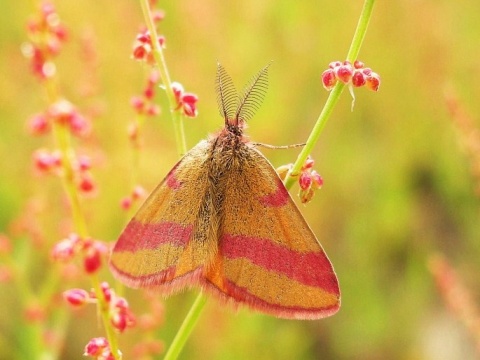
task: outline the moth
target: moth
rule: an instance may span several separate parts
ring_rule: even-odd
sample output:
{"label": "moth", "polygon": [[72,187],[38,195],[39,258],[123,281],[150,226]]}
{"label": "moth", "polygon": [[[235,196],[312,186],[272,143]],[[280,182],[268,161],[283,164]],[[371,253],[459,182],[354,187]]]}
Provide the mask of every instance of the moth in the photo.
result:
{"label": "moth", "polygon": [[121,234],[113,249],[110,265],[113,274],[126,285],[136,288],[155,288],[166,296],[196,285],[224,302],[235,306],[245,305],[251,309],[281,318],[296,319],[319,319],[336,313],[340,305],[340,293],[337,278],[331,263],[314,234],[306,222],[271,164],[244,134],[245,123],[254,115],[265,95],[268,85],[268,66],[264,67],[246,86],[239,96],[231,79],[222,66],[218,63],[216,79],[217,100],[220,113],[224,120],[224,128],[214,136],[200,142],[183,156],[147,199]]}

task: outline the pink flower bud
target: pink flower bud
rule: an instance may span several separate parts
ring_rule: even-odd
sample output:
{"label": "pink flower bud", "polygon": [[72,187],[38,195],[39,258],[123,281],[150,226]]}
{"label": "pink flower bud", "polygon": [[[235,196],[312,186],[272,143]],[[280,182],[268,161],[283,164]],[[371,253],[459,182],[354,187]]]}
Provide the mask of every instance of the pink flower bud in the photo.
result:
{"label": "pink flower bud", "polygon": [[329,66],[330,69],[334,69],[342,65],[343,64],[339,61],[334,61],[330,63]]}
{"label": "pink flower bud", "polygon": [[318,189],[322,187],[323,185],[323,179],[314,169],[311,173],[311,177],[313,182],[312,185],[314,187]]}
{"label": "pink flower bud", "polygon": [[101,283],[101,287],[104,297],[107,302],[110,302],[112,297],[112,292],[113,292],[108,283],[104,281],[104,282]]}
{"label": "pink flower bud", "polygon": [[147,107],[146,112],[148,116],[155,116],[159,114],[160,114],[160,107],[158,105],[154,104],[151,104]]}
{"label": "pink flower bud", "polygon": [[145,197],[146,192],[144,188],[142,186],[138,185],[133,189],[132,196],[132,198],[135,200]]}
{"label": "pink flower bud", "polygon": [[90,123],[86,118],[76,111],[74,112],[73,112],[69,122],[70,128],[73,134],[77,136],[83,136],[88,135],[91,129],[90,128]]}
{"label": "pink flower bud", "polygon": [[302,190],[300,191],[299,195],[302,203],[305,204],[309,202],[313,199],[315,193],[315,189],[312,187],[308,188],[310,189]]}
{"label": "pink flower bud", "polygon": [[356,71],[353,76],[352,78],[352,82],[353,86],[358,87],[365,85],[366,81],[366,77],[362,72],[358,71]]}
{"label": "pink flower bud", "polygon": [[94,338],[89,341],[85,348],[84,352],[84,356],[88,356],[97,357],[103,354],[104,351],[109,348],[109,344],[107,340],[103,337],[97,337],[99,338]]}
{"label": "pink flower bud", "polygon": [[65,239],[60,242],[54,245],[54,246],[51,253],[52,258],[56,261],[66,262],[72,260],[76,252],[76,244],[70,239]]}
{"label": "pink flower bud", "polygon": [[84,305],[89,301],[90,297],[88,292],[82,289],[74,288],[76,289],[71,289],[64,292],[63,295],[64,299],[71,305],[75,307],[79,307]]}
{"label": "pink flower bud", "polygon": [[132,57],[136,60],[144,60],[149,52],[149,48],[148,51],[146,47],[144,44],[142,44],[135,47],[132,53]]}
{"label": "pink flower bud", "polygon": [[171,86],[177,103],[180,107],[181,101],[181,97],[184,91],[184,89],[182,85],[180,83],[176,82],[172,82]]}
{"label": "pink flower bud", "polygon": [[145,98],[150,99],[152,99],[154,95],[154,88],[152,86],[148,86],[144,91],[144,94]]}
{"label": "pink flower bud", "polygon": [[28,126],[29,131],[34,135],[42,135],[48,133],[50,130],[50,124],[46,116],[42,114],[37,114],[33,116],[32,116],[29,121]]}
{"label": "pink flower bud", "polygon": [[55,165],[55,159],[52,155],[51,153],[44,149],[38,149],[33,155],[35,168],[41,172],[47,172],[52,169]]}
{"label": "pink flower bud", "polygon": [[328,69],[323,72],[321,77],[322,79],[322,83],[324,87],[327,91],[329,91],[336,85],[337,81],[337,79],[335,75],[335,71],[331,69]]}
{"label": "pink flower bud", "polygon": [[308,170],[312,168],[313,168],[315,162],[309,155],[308,157],[303,166],[302,165],[302,170]]}
{"label": "pink flower bud", "polygon": [[312,179],[309,172],[305,171],[301,173],[299,179],[299,185],[302,190],[305,190],[310,188],[312,184]]}
{"label": "pink flower bud", "polygon": [[354,68],[356,69],[360,69],[364,67],[364,63],[358,60],[357,59],[354,63]]}
{"label": "pink flower bud", "polygon": [[372,72],[373,71],[369,68],[364,68],[363,70],[362,68],[362,73],[365,75],[370,76]]}
{"label": "pink flower bud", "polygon": [[83,192],[84,193],[90,193],[94,191],[96,187],[94,182],[92,178],[89,174],[85,173],[81,176],[78,186],[79,190]]}
{"label": "pink flower bud", "polygon": [[133,202],[131,197],[125,197],[120,201],[120,205],[122,209],[127,210],[131,207]]}
{"label": "pink flower bud", "polygon": [[366,87],[371,90],[374,91],[378,91],[380,84],[380,76],[376,73],[373,72],[367,77],[366,82]]}
{"label": "pink flower bud", "polygon": [[85,251],[84,262],[84,269],[86,273],[90,274],[95,272],[98,271],[102,264],[102,260],[101,253],[97,247],[93,246],[89,246]]}
{"label": "pink flower bud", "polygon": [[135,96],[131,98],[130,103],[131,105],[138,113],[142,113],[143,109],[145,105],[145,102],[143,98],[139,96]]}
{"label": "pink flower bud", "polygon": [[340,66],[335,70],[335,71],[337,79],[341,81],[346,84],[351,80],[353,73],[353,69],[352,65],[343,63],[345,64]]}

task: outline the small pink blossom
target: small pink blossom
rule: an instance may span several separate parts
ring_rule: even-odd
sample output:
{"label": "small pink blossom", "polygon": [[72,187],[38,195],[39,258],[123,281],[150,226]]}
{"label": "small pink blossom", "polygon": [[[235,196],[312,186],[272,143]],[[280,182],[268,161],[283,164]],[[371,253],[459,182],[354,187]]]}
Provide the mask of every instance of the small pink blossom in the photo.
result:
{"label": "small pink blossom", "polygon": [[75,307],[80,307],[88,303],[90,299],[89,293],[83,289],[74,288],[76,289],[71,289],[64,292],[63,295],[64,299],[71,305]]}

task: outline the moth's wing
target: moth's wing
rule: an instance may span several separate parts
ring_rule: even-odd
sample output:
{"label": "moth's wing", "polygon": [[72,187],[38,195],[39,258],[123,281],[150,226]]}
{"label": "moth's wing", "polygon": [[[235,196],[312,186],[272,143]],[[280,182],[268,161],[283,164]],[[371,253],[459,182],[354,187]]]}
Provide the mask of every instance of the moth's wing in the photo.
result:
{"label": "moth's wing", "polygon": [[172,293],[196,282],[201,275],[204,262],[210,250],[208,243],[195,241],[191,241],[195,222],[207,185],[208,158],[210,145],[208,141],[202,141],[181,159],[151,194],[123,231],[113,249],[110,262],[110,267],[115,276],[127,285],[133,287],[156,287],[164,294]]}
{"label": "moth's wing", "polygon": [[235,305],[243,303],[252,308],[278,317],[297,319],[317,319],[331,315],[338,311],[340,304],[340,293],[337,278],[330,262],[318,241],[301,214],[272,166],[260,152],[252,148],[248,148],[248,155],[241,167],[232,169],[228,178],[225,196],[225,218],[216,261],[206,275],[206,281],[203,285],[208,290]]}

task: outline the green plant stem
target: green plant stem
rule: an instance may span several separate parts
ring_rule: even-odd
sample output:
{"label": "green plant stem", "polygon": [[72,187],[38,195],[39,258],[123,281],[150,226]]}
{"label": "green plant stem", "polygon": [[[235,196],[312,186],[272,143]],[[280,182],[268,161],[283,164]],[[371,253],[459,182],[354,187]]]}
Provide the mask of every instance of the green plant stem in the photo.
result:
{"label": "green plant stem", "polygon": [[[141,5],[146,24],[150,34],[155,62],[160,74],[163,84],[165,88],[170,108],[170,113],[172,118],[177,150],[180,156],[183,156],[187,150],[183,123],[181,114],[178,110],[176,100],[171,86],[171,82],[163,51],[159,43],[155,25],[152,19],[151,12],[148,0],[140,0]],[[197,322],[207,300],[201,292],[193,304],[165,355],[165,359],[172,360],[177,358],[191,333]]]}
{"label": "green plant stem", "polygon": [[[82,239],[89,238],[89,235],[85,217],[82,210],[78,191],[75,182],[75,177],[73,164],[74,156],[69,129],[63,124],[54,123],[53,130],[54,139],[60,151],[62,157],[63,181],[63,186],[68,197],[72,212],[73,221],[75,230]],[[99,281],[96,274],[92,274],[90,277],[98,302],[98,308],[102,318],[103,323],[112,354],[116,360],[120,358],[117,339],[109,319],[108,309],[108,305],[101,289]],[[50,105],[54,104],[60,99],[54,80],[50,79],[45,84]]]}
{"label": "green plant stem", "polygon": [[162,48],[159,43],[159,39],[151,13],[149,2],[149,0],[140,0],[141,5],[145,21],[150,34],[155,62],[160,74],[166,92],[171,114],[177,149],[180,156],[182,156],[187,152],[187,147],[185,137],[184,126],[181,115],[177,108],[177,103],[172,89],[172,85]]}
{"label": "green plant stem", "polygon": [[[306,144],[298,156],[292,168],[287,175],[284,181],[286,188],[290,189],[296,181],[296,176],[299,174],[302,167],[319,138],[321,133],[325,126],[328,119],[329,118],[345,87],[344,83],[338,82],[337,84],[331,92],[306,142]],[[356,60],[367,31],[369,20],[370,20],[375,0],[366,0],[363,7],[347,56],[347,60],[353,63]]]}
{"label": "green plant stem", "polygon": [[175,337],[172,342],[163,360],[175,360],[178,356],[189,337],[195,326],[207,301],[206,297],[201,293],[197,297],[190,310],[183,322]]}

